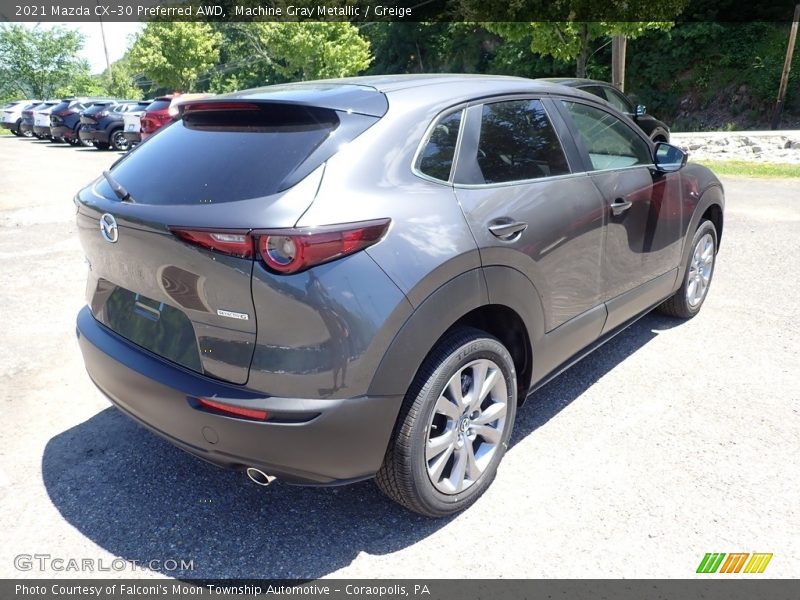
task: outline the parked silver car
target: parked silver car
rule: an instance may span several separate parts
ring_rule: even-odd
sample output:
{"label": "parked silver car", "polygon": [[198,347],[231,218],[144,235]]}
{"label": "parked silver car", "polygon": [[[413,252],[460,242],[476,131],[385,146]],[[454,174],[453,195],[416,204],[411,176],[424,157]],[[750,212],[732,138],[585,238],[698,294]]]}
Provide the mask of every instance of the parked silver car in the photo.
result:
{"label": "parked silver car", "polygon": [[439,517],[468,507],[490,486],[508,444],[518,406],[558,373],[655,307],[682,319],[697,315],[708,293],[723,227],[723,189],[716,177],[672,145],[652,143],[630,119],[597,97],[563,86],[509,77],[437,75],[368,77],[277,86],[186,102],[178,120],[132,151],[76,196],[78,231],[90,265],[86,308],[79,313],[77,330],[86,366],[93,381],[119,408],[176,445],[215,464],[244,471],[257,483],[341,484],[375,477],[381,490],[413,511]]}

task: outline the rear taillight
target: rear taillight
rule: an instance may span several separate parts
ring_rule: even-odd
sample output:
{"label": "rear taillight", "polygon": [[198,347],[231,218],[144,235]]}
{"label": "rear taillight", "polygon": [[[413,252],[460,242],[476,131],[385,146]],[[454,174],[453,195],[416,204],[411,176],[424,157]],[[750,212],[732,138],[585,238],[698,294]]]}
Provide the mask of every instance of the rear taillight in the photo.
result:
{"label": "rear taillight", "polygon": [[216,412],[223,413],[229,416],[243,417],[248,419],[264,421],[268,418],[269,414],[267,411],[242,407],[212,400],[204,398],[198,398],[198,401],[201,406],[211,409]]}
{"label": "rear taillight", "polygon": [[173,233],[180,238],[186,241],[208,249],[226,254],[243,258],[254,258],[254,246],[252,238],[248,232],[236,231],[212,231],[173,229]]}
{"label": "rear taillight", "polygon": [[279,273],[290,274],[349,255],[372,245],[382,238],[391,222],[388,218],[381,220],[322,227],[272,230],[253,232],[257,239],[259,254],[268,268]]}
{"label": "rear taillight", "polygon": [[256,249],[265,266],[272,271],[281,274],[292,274],[355,253],[376,243],[384,236],[390,224],[390,218],[369,221],[318,227],[246,231],[208,231],[173,228],[171,232],[185,241],[218,252],[244,258],[255,258]]}

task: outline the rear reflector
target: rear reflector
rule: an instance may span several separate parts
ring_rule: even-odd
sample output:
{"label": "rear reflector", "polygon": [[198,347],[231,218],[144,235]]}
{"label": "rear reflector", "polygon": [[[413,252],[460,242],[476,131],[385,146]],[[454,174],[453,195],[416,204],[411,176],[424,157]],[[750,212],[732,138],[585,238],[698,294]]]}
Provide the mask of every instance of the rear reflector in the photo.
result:
{"label": "rear reflector", "polygon": [[177,236],[186,241],[205,248],[226,254],[243,258],[254,258],[254,245],[249,233],[245,232],[218,231],[217,232],[192,230],[172,229],[173,233]]}
{"label": "rear reflector", "polygon": [[269,415],[267,411],[262,410],[245,408],[202,398],[198,398],[199,403],[203,406],[229,415],[262,421],[267,419]]}

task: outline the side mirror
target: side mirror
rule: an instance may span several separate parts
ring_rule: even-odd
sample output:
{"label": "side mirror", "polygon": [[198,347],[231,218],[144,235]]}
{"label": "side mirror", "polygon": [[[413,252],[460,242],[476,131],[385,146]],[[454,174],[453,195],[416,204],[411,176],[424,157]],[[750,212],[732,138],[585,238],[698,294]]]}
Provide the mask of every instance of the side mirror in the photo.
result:
{"label": "side mirror", "polygon": [[640,117],[640,116],[644,116],[646,113],[646,106],[642,105],[637,105],[635,109],[635,116]]}
{"label": "side mirror", "polygon": [[665,142],[657,142],[654,154],[654,163],[657,171],[663,173],[675,172],[681,169],[686,163],[689,155],[681,149]]}

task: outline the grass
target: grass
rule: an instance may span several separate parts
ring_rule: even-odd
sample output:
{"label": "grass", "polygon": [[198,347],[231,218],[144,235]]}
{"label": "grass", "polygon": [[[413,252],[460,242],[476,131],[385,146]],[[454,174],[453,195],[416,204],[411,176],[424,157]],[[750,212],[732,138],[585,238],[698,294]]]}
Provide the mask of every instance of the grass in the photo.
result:
{"label": "grass", "polygon": [[759,163],[747,161],[726,160],[720,161],[715,161],[703,160],[701,161],[694,161],[709,167],[716,175],[730,175],[748,177],[781,178],[800,178],[800,164],[771,163]]}

